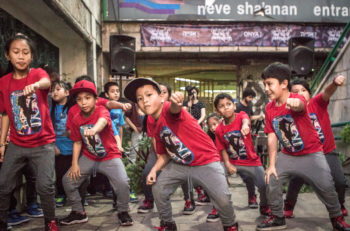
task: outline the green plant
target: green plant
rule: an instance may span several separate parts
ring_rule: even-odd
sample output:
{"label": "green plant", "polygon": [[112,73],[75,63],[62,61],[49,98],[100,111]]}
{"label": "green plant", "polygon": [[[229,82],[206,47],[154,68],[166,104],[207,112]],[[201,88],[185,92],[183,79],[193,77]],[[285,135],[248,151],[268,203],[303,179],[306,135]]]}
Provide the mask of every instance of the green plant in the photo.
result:
{"label": "green plant", "polygon": [[341,138],[342,142],[346,144],[350,144],[350,125],[348,124],[347,124],[340,133]]}
{"label": "green plant", "polygon": [[130,186],[133,191],[137,194],[139,194],[143,192],[143,188],[142,187],[143,183],[142,179],[143,171],[145,165],[145,161],[141,160],[137,160],[134,164],[129,164],[126,168],[126,170],[127,174],[130,179]]}
{"label": "green plant", "polygon": [[142,180],[143,170],[145,166],[148,155],[150,151],[151,143],[151,138],[144,136],[141,140],[139,144],[139,150],[136,150],[137,154],[137,157],[135,163],[131,163],[128,159],[129,158],[123,158],[123,162],[126,167],[126,171],[128,176],[130,180],[130,186],[133,191],[137,194],[139,194],[143,192],[142,187],[143,183]]}

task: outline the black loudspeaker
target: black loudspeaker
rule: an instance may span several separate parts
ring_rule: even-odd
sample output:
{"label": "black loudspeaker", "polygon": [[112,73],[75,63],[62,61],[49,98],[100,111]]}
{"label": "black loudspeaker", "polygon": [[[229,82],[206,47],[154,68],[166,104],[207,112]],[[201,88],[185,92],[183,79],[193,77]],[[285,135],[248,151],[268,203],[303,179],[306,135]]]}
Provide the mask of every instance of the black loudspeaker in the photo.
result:
{"label": "black loudspeaker", "polygon": [[128,76],[133,75],[135,68],[135,61],[136,57],[135,48],[135,38],[133,37],[122,35],[110,35],[110,71],[112,75],[124,75]]}
{"label": "black loudspeaker", "polygon": [[312,73],[313,69],[314,55],[314,42],[315,42],[313,38],[305,37],[292,37],[289,41],[289,52],[288,50],[289,58],[289,65],[294,76],[295,75],[300,76],[304,76],[304,77],[308,76]]}

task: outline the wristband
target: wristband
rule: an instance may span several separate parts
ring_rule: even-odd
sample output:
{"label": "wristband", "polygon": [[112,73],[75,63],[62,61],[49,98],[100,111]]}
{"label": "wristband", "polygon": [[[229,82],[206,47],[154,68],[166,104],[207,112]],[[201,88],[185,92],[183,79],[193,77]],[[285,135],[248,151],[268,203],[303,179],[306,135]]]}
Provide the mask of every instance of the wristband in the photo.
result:
{"label": "wristband", "polygon": [[0,147],[6,146],[7,145],[6,142],[4,142],[0,144]]}

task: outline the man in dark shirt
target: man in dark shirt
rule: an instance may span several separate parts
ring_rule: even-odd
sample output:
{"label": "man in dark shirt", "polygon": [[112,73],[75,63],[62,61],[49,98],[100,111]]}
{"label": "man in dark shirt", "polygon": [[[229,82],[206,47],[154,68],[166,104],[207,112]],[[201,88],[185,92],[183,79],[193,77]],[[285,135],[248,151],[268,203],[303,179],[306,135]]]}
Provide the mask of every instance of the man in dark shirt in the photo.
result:
{"label": "man in dark shirt", "polygon": [[[248,88],[243,91],[243,96],[241,100],[237,103],[236,108],[236,113],[238,113],[242,111],[246,112],[250,118],[251,121],[261,119],[265,117],[262,114],[258,115],[253,115],[252,107],[252,103],[251,103],[254,97],[256,97],[256,94],[252,89]],[[256,199],[255,188],[254,182],[252,178],[247,175],[248,174],[241,173],[240,176],[246,185],[248,193],[248,204],[250,208],[257,208],[258,206]]]}
{"label": "man in dark shirt", "polygon": [[239,103],[237,103],[236,107],[236,111],[237,113],[241,111],[243,111],[247,113],[251,120],[251,121],[256,120],[263,119],[264,117],[262,114],[258,115],[253,115],[252,106],[252,101],[256,96],[256,94],[252,89],[248,88],[243,91],[243,94],[242,98]]}

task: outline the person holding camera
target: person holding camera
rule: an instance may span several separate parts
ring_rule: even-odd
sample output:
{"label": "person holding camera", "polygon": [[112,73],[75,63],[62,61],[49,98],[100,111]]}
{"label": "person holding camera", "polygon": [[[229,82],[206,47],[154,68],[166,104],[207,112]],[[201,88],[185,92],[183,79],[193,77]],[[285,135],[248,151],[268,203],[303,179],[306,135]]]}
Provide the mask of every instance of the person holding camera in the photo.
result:
{"label": "person holding camera", "polygon": [[187,85],[186,90],[188,94],[188,101],[184,102],[184,108],[198,121],[198,125],[199,123],[202,127],[202,122],[203,122],[206,116],[206,112],[204,103],[199,101],[198,98],[198,93],[199,91],[197,87],[193,86],[188,86]]}
{"label": "person holding camera", "polygon": [[[198,99],[198,95],[199,91],[197,87],[188,85],[190,86],[185,87],[188,95],[188,99],[185,103],[184,101],[183,107],[196,119],[198,124],[203,128],[203,123],[202,123],[205,119],[206,115],[206,111],[204,103],[199,101]],[[196,203],[198,205],[204,205],[209,204],[210,200],[208,196],[204,190],[199,186],[198,185],[194,185],[196,191],[198,195],[198,197]]]}

